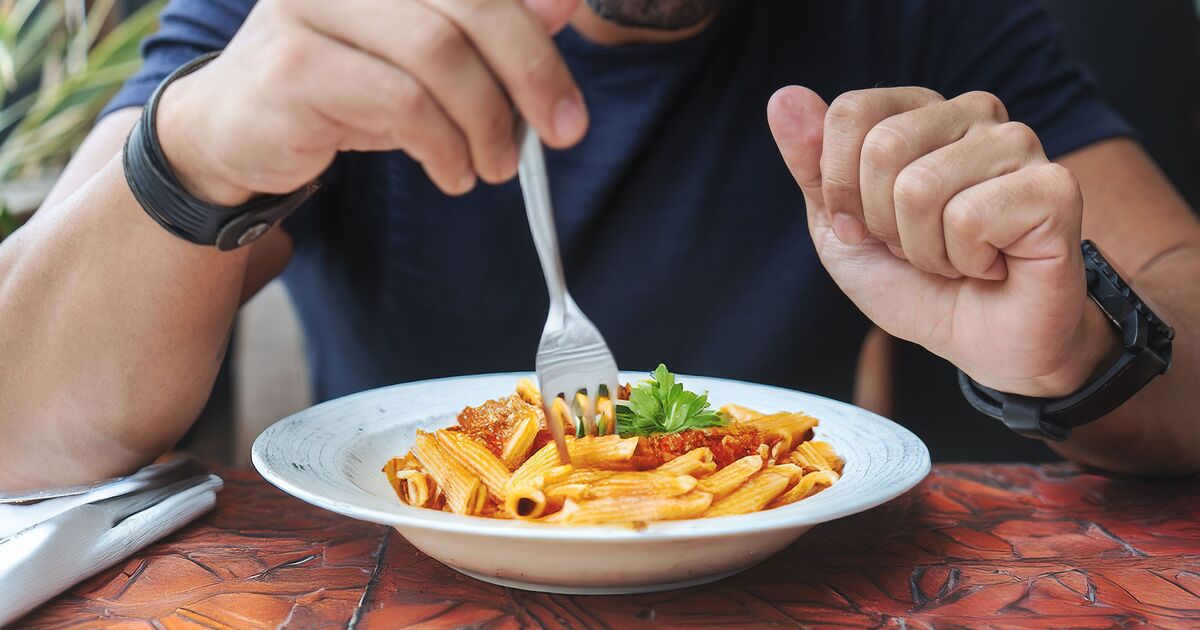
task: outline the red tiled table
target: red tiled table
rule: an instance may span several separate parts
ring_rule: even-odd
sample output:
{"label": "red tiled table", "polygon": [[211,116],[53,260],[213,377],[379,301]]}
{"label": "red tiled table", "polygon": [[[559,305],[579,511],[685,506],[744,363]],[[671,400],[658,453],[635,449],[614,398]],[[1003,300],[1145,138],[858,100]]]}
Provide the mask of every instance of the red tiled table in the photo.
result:
{"label": "red tiled table", "polygon": [[398,627],[575,628],[807,625],[870,627],[990,626],[997,627],[1096,628],[1137,625],[1182,628],[1200,627],[1200,480],[1149,483],[1081,473],[1069,466],[939,465],[917,489],[880,508],[813,529],[789,549],[742,574],[708,586],[657,594],[599,597],[549,595],[501,588],[462,576],[419,553],[393,530],[333,515],[280,493],[251,471],[219,471],[228,483],[213,511],[185,529],[60,596],[15,625],[22,628],[85,626],[116,628]]}

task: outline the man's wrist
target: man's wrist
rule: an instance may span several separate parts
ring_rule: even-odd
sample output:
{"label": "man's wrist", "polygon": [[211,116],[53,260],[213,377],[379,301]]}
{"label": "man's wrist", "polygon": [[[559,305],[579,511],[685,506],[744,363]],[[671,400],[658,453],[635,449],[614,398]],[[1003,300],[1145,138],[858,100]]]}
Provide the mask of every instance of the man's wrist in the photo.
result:
{"label": "man's wrist", "polygon": [[1040,386],[1027,392],[1016,391],[1012,393],[1041,398],[1062,398],[1077,392],[1116,361],[1123,349],[1119,331],[1094,301],[1088,299],[1073,341],[1070,346],[1073,350],[1071,358],[1060,370],[1041,379]]}
{"label": "man's wrist", "polygon": [[1059,367],[1052,372],[1032,377],[996,380],[984,374],[977,375],[969,374],[977,383],[1001,392],[1034,398],[1053,399],[1067,397],[1083,389],[1085,385],[1111,366],[1119,357],[1123,349],[1120,333],[1096,303],[1088,297],[1078,323],[1073,329],[1072,339],[1066,346],[1069,354]]}
{"label": "man's wrist", "polygon": [[207,111],[202,107],[197,109],[189,106],[190,92],[198,73],[179,79],[164,90],[159,103],[156,125],[159,143],[173,173],[191,194],[201,201],[217,205],[232,207],[242,205],[255,196],[255,192],[230,183],[219,174],[215,161],[202,153],[202,144],[192,138],[212,138],[213,134],[206,129],[206,119],[199,112]]}

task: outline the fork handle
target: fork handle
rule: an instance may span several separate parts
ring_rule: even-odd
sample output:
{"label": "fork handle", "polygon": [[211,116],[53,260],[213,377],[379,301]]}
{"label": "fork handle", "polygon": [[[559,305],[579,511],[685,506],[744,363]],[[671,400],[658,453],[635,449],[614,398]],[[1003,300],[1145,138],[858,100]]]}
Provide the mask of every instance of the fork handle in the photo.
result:
{"label": "fork handle", "polygon": [[561,325],[565,313],[568,297],[552,208],[547,174],[542,146],[536,131],[529,125],[522,121],[519,135],[523,136],[519,154],[519,177],[529,225],[548,289],[550,303],[549,316],[550,320]]}

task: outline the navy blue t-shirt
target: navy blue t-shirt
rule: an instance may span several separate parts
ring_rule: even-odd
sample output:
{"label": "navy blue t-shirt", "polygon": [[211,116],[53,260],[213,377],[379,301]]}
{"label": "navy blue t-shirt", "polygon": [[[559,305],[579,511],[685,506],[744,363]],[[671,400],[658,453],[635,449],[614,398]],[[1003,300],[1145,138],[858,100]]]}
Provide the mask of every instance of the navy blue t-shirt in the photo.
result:
{"label": "navy blue t-shirt", "polygon": [[[603,331],[623,369],[642,370],[664,361],[675,371],[731,377],[786,386],[848,400],[859,348],[869,324],[833,283],[816,258],[807,229],[802,197],[778,153],[766,123],[765,106],[773,91],[788,84],[808,85],[829,100],[848,90],[884,86],[924,85],[949,97],[973,90],[993,91],[1008,105],[1011,117],[1035,128],[1051,158],[1130,130],[1094,94],[1086,77],[1062,56],[1055,29],[1034,3],[1008,0],[794,1],[730,2],[711,27],[695,38],[671,44],[604,47],[590,43],[568,28],[555,38],[588,103],[592,126],[579,146],[546,155],[568,282],[579,304]],[[322,193],[285,223],[297,246],[284,277],[304,324],[316,395],[323,399],[396,382],[455,374],[531,369],[548,302],[516,182],[478,188],[460,199],[441,195],[414,161],[397,153],[343,153],[325,176]],[[173,0],[163,15],[161,32],[145,42],[146,65],[116,96],[108,110],[143,104],[157,83],[172,69],[231,40],[254,0]],[[976,427],[968,423],[936,429],[957,431],[969,442]]]}

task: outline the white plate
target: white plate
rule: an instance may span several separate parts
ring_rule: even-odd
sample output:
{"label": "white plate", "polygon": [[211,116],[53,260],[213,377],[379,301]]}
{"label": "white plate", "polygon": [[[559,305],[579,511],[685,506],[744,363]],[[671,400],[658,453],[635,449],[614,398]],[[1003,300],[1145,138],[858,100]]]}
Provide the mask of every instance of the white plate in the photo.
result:
{"label": "white plate", "polygon": [[[764,412],[802,411],[821,419],[815,435],[831,443],[845,462],[843,477],[828,490],[786,507],[747,515],[649,524],[644,530],[613,526],[564,527],[457,515],[401,505],[381,471],[386,461],[409,450],[417,429],[431,430],[451,425],[461,409],[512,393],[520,373],[449,378],[396,385],[329,401],[280,420],[261,434],[253,444],[253,464],[268,481],[304,501],[353,518],[393,526],[418,549],[462,573],[499,585],[559,593],[630,593],[670,589],[709,582],[746,569],[787,546],[814,525],[866,510],[899,496],[923,479],[931,467],[927,448],[914,434],[889,420],[842,402],[786,389],[722,379],[682,376],[678,379],[693,391],[708,391],[715,406],[732,401]],[[622,373],[622,382],[636,382],[646,375]]]}

